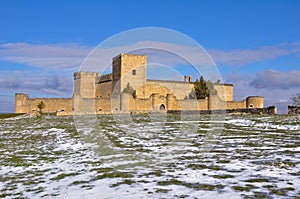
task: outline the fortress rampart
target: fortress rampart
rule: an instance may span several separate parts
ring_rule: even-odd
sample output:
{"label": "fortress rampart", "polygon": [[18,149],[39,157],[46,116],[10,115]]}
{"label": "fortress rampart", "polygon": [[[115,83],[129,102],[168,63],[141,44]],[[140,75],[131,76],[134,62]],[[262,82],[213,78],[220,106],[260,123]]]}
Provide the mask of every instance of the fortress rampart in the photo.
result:
{"label": "fortress rampart", "polygon": [[106,75],[102,75],[97,78],[96,83],[99,83],[97,84],[105,82],[112,81],[112,74],[104,74]]}
{"label": "fortress rampart", "polygon": [[81,71],[79,72],[75,72],[74,75],[74,80],[77,79],[79,79],[83,77],[95,78],[100,77],[102,76],[100,72],[96,73],[97,72],[93,72],[85,71],[87,72]]}
{"label": "fortress rampart", "polygon": [[223,84],[217,83],[215,84],[214,85],[214,89],[216,90],[219,97],[222,101],[233,101],[233,84]]}
{"label": "fortress rampart", "polygon": [[27,94],[22,94],[18,93],[16,94],[15,95],[15,112],[18,113],[28,113],[33,111],[37,111],[39,110],[37,107],[40,102],[44,102],[45,106],[46,107],[42,110],[45,112],[54,113],[58,111],[72,112],[72,98],[29,98]]}
{"label": "fortress rampart", "polygon": [[[154,89],[160,88],[164,88],[170,90],[174,95],[178,99],[182,99],[186,98],[193,88],[193,83],[188,82],[172,81],[154,80],[147,80],[147,85],[148,85]],[[151,91],[153,89],[149,88],[147,94],[148,96]]]}
{"label": "fortress rampart", "polygon": [[37,106],[42,100],[46,106],[43,112],[56,112],[73,114],[96,113],[100,113],[124,112],[131,113],[155,111],[191,111],[195,110],[202,111],[255,109],[264,107],[264,98],[260,96],[251,96],[241,101],[233,101],[233,95],[234,85],[218,83],[213,84],[217,94],[199,100],[193,99],[189,99],[189,95],[194,88],[194,82],[192,82],[192,76],[184,76],[183,81],[146,80],[147,64],[147,55],[120,54],[112,59],[112,74],[104,74],[93,72],[74,72],[74,92],[72,98],[29,98],[27,94],[16,94],[15,99],[15,107],[16,113],[27,113],[38,109]]}

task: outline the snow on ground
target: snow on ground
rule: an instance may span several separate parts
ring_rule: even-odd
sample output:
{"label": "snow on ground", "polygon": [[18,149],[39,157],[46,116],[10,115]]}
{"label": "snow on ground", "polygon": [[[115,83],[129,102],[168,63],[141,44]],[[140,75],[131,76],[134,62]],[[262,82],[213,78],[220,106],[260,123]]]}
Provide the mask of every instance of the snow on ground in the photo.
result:
{"label": "snow on ground", "polygon": [[243,198],[248,197],[283,198],[300,197],[300,141],[299,122],[288,116],[228,116],[222,120],[214,121],[211,117],[203,116],[184,121],[178,120],[177,116],[166,118],[161,122],[152,114],[150,120],[144,116],[136,116],[130,120],[126,120],[122,123],[117,123],[111,116],[101,116],[97,120],[82,117],[79,123],[71,117],[20,118],[0,120],[0,198],[26,197],[31,198],[183,198]]}

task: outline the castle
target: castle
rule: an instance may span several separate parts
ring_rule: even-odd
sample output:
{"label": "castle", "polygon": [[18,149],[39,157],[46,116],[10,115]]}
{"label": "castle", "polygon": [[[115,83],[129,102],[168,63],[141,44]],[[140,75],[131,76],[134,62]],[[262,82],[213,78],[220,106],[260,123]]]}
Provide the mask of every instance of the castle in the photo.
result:
{"label": "castle", "polygon": [[31,98],[26,94],[15,93],[15,113],[27,113],[38,110],[37,106],[42,100],[45,105],[43,112],[56,112],[62,114],[83,114],[88,113],[107,114],[115,112],[126,113],[137,113],[153,111],[200,110],[206,111],[209,110],[224,110],[247,109],[264,108],[264,98],[260,96],[251,96],[241,101],[233,101],[233,84],[213,83],[214,89],[217,91],[217,95],[211,95],[203,99],[190,99],[187,97],[194,88],[194,83],[191,76],[184,76],[184,81],[146,80],[147,64],[147,55],[121,54],[113,58],[112,63],[112,74],[104,74],[93,72],[74,72],[74,92],[72,98]]}

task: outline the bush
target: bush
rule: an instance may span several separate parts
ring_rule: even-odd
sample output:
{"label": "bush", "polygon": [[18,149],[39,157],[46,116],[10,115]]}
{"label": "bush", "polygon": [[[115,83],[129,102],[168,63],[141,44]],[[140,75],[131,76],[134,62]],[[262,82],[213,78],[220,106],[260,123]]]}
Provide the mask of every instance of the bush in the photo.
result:
{"label": "bush", "polygon": [[199,81],[197,78],[194,84],[194,88],[189,95],[189,99],[204,99],[209,96],[212,95],[216,95],[217,93],[217,92],[214,88],[213,83],[210,81],[205,81],[205,79],[201,76]]}
{"label": "bush", "polygon": [[45,107],[45,103],[42,101],[38,103],[40,104],[37,105],[37,109],[38,108],[40,113],[42,113],[42,109],[46,108]]}
{"label": "bush", "polygon": [[294,96],[295,97],[290,98],[293,105],[300,105],[300,93],[299,93]]}

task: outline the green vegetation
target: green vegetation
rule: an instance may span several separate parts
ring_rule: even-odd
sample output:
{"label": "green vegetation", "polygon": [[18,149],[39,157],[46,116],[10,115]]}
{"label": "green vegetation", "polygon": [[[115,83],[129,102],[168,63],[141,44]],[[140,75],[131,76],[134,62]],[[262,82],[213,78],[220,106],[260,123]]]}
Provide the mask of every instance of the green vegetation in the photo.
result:
{"label": "green vegetation", "polygon": [[90,181],[75,181],[71,184],[73,185],[86,184],[90,183],[88,182]]}
{"label": "green vegetation", "polygon": [[191,92],[188,97],[190,99],[204,99],[209,96],[212,95],[216,95],[217,93],[217,91],[215,90],[212,82],[208,80],[207,82],[201,75],[200,80],[196,79],[194,86],[194,88]]}
{"label": "green vegetation", "polygon": [[293,191],[296,189],[292,187],[285,187],[287,188],[274,189],[270,190],[270,193],[282,196],[286,196],[288,191]]}
{"label": "green vegetation", "polygon": [[190,183],[182,181],[176,179],[173,179],[165,181],[160,181],[156,183],[161,186],[178,185],[184,186],[190,188],[199,190],[203,190],[212,191],[218,189],[223,189],[224,187],[224,186],[220,184],[212,185],[208,184],[194,183]]}
{"label": "green vegetation", "polygon": [[42,114],[42,110],[46,107],[45,103],[43,101],[39,102],[39,104],[37,106],[38,110],[39,108],[39,113]]}
{"label": "green vegetation", "polygon": [[[293,116],[255,116],[251,115],[239,116],[226,116],[226,121],[228,121],[220,138],[221,142],[214,147],[210,152],[202,155],[198,150],[184,149],[175,153],[181,157],[159,160],[165,155],[169,157],[168,151],[159,151],[165,147],[178,146],[178,144],[188,144],[196,148],[201,147],[203,143],[200,139],[194,141],[192,139],[205,136],[205,129],[210,129],[209,116],[201,116],[200,121],[197,125],[201,129],[194,134],[187,128],[194,123],[181,124],[175,122],[181,119],[178,115],[167,115],[165,129],[154,130],[149,115],[132,115],[133,124],[126,120],[118,127],[112,115],[97,115],[99,125],[95,126],[93,130],[87,129],[76,130],[73,116],[59,117],[48,115],[42,119],[38,117],[23,117],[19,119],[0,120],[0,147],[2,156],[0,163],[4,167],[3,174],[0,178],[0,182],[4,184],[0,189],[0,198],[24,198],[28,196],[47,197],[61,197],[64,186],[83,190],[96,189],[95,185],[103,180],[110,183],[104,186],[109,186],[115,190],[129,190],[138,188],[141,193],[151,198],[193,198],[188,194],[197,191],[206,191],[216,193],[223,193],[229,190],[244,198],[299,198],[300,193],[294,180],[300,175],[299,171],[295,169],[300,162],[297,158],[297,150],[293,150],[300,144],[299,139],[294,139],[299,135],[298,125]],[[81,122],[88,127],[92,124],[90,116],[81,116]],[[192,134],[188,139],[181,137],[176,140],[168,141],[180,133]],[[278,168],[287,175],[275,176],[269,174]],[[103,145],[103,137],[110,143],[111,151],[106,148],[98,147]],[[156,143],[150,148],[140,143]],[[54,186],[55,190],[49,192],[48,185]],[[190,178],[190,174],[197,174],[197,178]],[[231,166],[237,162],[248,163]],[[68,163],[69,168],[60,167]],[[176,189],[183,190],[183,193],[175,191]],[[252,121],[251,125],[244,125],[244,120],[246,124]],[[283,150],[278,151],[278,147],[282,146]],[[125,115],[117,115],[122,119]],[[128,133],[125,128],[133,131]],[[13,117],[21,114],[12,114]],[[156,120],[161,120],[160,115]],[[158,149],[157,153],[152,149]],[[89,143],[93,144],[92,149]],[[65,186],[60,185],[65,182]],[[159,159],[155,159],[157,155]]]}
{"label": "green vegetation", "polygon": [[253,185],[248,184],[245,186],[241,186],[235,185],[237,186],[232,186],[232,188],[236,191],[242,191],[240,192],[245,191],[247,192],[252,191],[250,190],[257,188]]}
{"label": "green vegetation", "polygon": [[269,179],[265,178],[252,178],[254,179],[249,179],[245,181],[248,182],[253,183],[256,182],[261,182],[259,183],[264,182],[269,182]]}
{"label": "green vegetation", "polygon": [[256,198],[260,199],[269,198],[267,194],[268,193],[254,192],[255,199]]}
{"label": "green vegetation", "polygon": [[127,172],[119,172],[115,171],[117,172],[105,173],[101,175],[99,175],[98,174],[97,179],[114,178],[128,178],[133,177],[132,174],[131,174]]}
{"label": "green vegetation", "polygon": [[111,187],[116,187],[123,184],[130,185],[136,183],[135,181],[128,179],[127,179],[123,180],[123,181],[112,184]]}
{"label": "green vegetation", "polygon": [[236,177],[234,176],[229,174],[226,174],[222,175],[213,175],[214,178],[221,179],[232,178]]}
{"label": "green vegetation", "polygon": [[21,115],[25,115],[22,113],[10,113],[6,114],[0,114],[0,119],[2,119],[14,117]]}
{"label": "green vegetation", "polygon": [[66,177],[71,176],[75,176],[79,174],[75,173],[65,173],[67,174],[64,173],[62,174],[60,174],[55,177],[50,179],[51,180],[60,180]]}
{"label": "green vegetation", "polygon": [[170,191],[171,190],[165,189],[158,189],[157,188],[156,193],[166,193]]}

